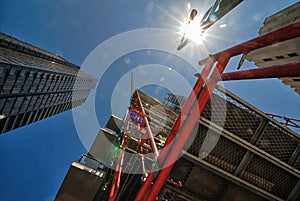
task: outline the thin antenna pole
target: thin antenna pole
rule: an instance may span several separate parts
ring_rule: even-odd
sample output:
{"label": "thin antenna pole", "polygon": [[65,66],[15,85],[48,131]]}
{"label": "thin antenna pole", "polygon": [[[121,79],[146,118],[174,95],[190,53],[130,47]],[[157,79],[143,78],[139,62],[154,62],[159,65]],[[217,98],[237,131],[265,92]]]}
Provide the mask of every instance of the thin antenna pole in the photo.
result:
{"label": "thin antenna pole", "polygon": [[132,96],[134,88],[134,83],[133,72],[131,72],[131,91],[130,96]]}

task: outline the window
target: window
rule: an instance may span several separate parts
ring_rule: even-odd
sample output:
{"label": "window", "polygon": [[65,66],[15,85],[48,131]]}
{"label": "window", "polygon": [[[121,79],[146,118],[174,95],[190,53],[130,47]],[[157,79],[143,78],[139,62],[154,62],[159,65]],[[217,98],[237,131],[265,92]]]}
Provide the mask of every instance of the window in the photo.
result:
{"label": "window", "polygon": [[270,58],[264,58],[263,61],[268,62],[268,61],[272,61],[274,59]]}
{"label": "window", "polygon": [[284,59],[284,56],[275,56],[275,58],[281,60],[279,59]]}
{"label": "window", "polygon": [[34,76],[34,72],[30,72],[29,75],[29,77],[33,77]]}
{"label": "window", "polygon": [[15,69],[11,68],[13,69],[11,69],[9,74],[11,75],[15,75]]}
{"label": "window", "polygon": [[299,55],[296,53],[288,53],[290,54],[286,54],[290,57],[295,57]]}

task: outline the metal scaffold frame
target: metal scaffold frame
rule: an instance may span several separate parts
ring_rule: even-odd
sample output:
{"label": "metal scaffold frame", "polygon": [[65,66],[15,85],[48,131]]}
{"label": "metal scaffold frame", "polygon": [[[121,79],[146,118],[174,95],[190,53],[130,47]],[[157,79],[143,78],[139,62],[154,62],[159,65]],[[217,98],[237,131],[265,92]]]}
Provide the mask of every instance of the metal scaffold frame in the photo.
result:
{"label": "metal scaffold frame", "polygon": [[[140,147],[145,143],[145,137],[149,138],[150,145],[151,149],[155,156],[155,160],[162,166],[170,163],[155,176],[153,172],[145,170],[147,176],[134,201],[155,201],[160,191],[167,180],[169,174],[174,166],[174,162],[180,155],[194,127],[197,123],[201,114],[205,107],[214,89],[219,81],[225,81],[251,79],[271,78],[300,76],[300,63],[293,64],[289,64],[282,66],[275,66],[264,68],[246,70],[237,72],[223,73],[230,59],[235,56],[243,54],[244,55],[254,50],[294,38],[300,37],[300,22],[296,22],[285,27],[255,38],[243,43],[210,56],[203,60],[199,61],[199,65],[205,65],[202,71],[180,114],[177,118],[164,144],[164,149],[159,153],[155,144],[153,135],[152,135],[147,116],[141,105],[137,105],[135,108],[131,106],[128,111],[134,111],[146,121],[140,129],[146,129],[146,135],[140,139]],[[120,181],[120,171],[116,171],[114,187]],[[115,200],[117,192],[112,189],[111,192],[114,192],[109,201]],[[139,98],[137,91],[132,98]],[[122,147],[126,145],[125,140],[123,140]],[[121,160],[120,158],[119,165],[121,165]],[[171,144],[172,142],[172,146],[167,146]]]}
{"label": "metal scaffold frame", "polygon": [[[156,161],[159,154],[158,149],[155,142],[154,137],[149,124],[148,118],[141,101],[139,92],[135,91],[132,96],[132,102],[136,103],[136,105],[131,104],[126,115],[124,119],[123,138],[120,146],[121,150],[117,161],[116,168],[113,179],[109,197],[109,201],[113,201],[116,200],[119,192],[123,166],[124,160],[124,153],[126,149],[131,150],[128,147],[129,139],[135,138],[137,139],[138,149],[142,153],[144,148],[145,150],[144,144],[148,141],[150,145],[148,148],[153,154],[153,158],[150,160]],[[153,174],[152,170],[145,168],[145,159],[143,154],[141,154],[142,169],[143,175],[148,178],[154,178],[154,174]],[[146,189],[151,186],[146,186],[145,191]]]}

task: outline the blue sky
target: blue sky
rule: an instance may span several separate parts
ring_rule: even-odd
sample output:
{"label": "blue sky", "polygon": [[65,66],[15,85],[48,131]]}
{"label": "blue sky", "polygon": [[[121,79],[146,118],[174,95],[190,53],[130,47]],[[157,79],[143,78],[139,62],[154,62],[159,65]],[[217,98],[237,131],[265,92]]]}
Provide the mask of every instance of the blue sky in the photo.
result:
{"label": "blue sky", "polygon": [[[11,1],[1,0],[0,5],[0,30],[3,32],[34,45],[60,55],[73,63],[81,65],[92,51],[99,45],[112,37],[130,30],[145,28],[160,28],[170,30],[174,32],[178,31],[179,21],[187,17],[186,4],[190,2],[191,6],[203,12],[214,2],[213,0],[199,1],[149,1],[143,0],[139,1],[119,0],[90,1],[70,0],[61,1],[19,0]],[[15,130],[0,136],[0,200],[11,201],[28,200],[32,201],[53,200],[72,161],[78,159],[82,153],[86,153],[85,147],[81,142],[74,125],[72,112],[68,111],[49,118]],[[258,5],[256,1],[245,0],[242,4],[209,29],[207,39],[202,46],[191,45],[183,50],[180,54],[194,58],[195,62],[202,58],[206,57],[208,53],[214,53],[252,38],[256,36],[258,30],[262,25],[264,18],[296,2],[291,0],[264,0],[262,5]],[[294,117],[300,119],[300,97],[291,89],[275,79],[270,80],[231,82],[224,85],[244,99],[266,112]],[[141,51],[123,55],[117,59],[103,78],[95,93],[99,103],[96,107],[99,124],[104,125],[113,109],[109,109],[114,87],[119,79],[127,72],[141,64],[145,65],[152,64],[168,66],[175,69],[177,65],[185,69],[185,74],[201,68],[193,68],[179,59],[164,52],[154,51],[150,57],[145,57],[149,52]],[[238,58],[233,58],[228,66],[227,71],[235,71]],[[191,85],[195,81],[192,75],[183,75]],[[253,68],[253,64],[245,62],[244,69]],[[176,48],[177,44],[171,44],[167,37],[165,43],[172,45]],[[220,24],[227,24],[226,28],[220,28]],[[128,67],[122,67],[129,63]],[[143,89],[150,91],[147,87]],[[90,135],[95,136],[95,132]]]}

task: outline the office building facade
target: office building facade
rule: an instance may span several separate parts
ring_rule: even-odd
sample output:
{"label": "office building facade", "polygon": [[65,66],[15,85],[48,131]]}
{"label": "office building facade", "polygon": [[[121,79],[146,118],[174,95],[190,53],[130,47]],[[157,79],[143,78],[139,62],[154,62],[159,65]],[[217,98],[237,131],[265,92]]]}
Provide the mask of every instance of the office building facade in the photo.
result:
{"label": "office building facade", "polygon": [[21,41],[4,33],[0,33],[0,134],[4,133],[17,128],[62,112],[78,106],[84,103],[91,90],[96,86],[97,79],[86,73],[80,71],[80,67],[71,63],[59,56],[46,51]]}
{"label": "office building facade", "polygon": [[[251,52],[247,56],[247,60],[254,62],[256,66],[261,67],[268,67],[278,65],[283,65],[296,63],[300,63],[300,36],[283,42],[262,48],[256,50]],[[300,21],[300,1],[266,18],[263,25],[260,29],[258,33],[259,35],[263,35],[283,27]],[[288,85],[292,87],[296,93],[300,94],[300,77],[292,77],[294,78],[287,77],[283,77],[285,78],[280,78],[284,84]]]}

